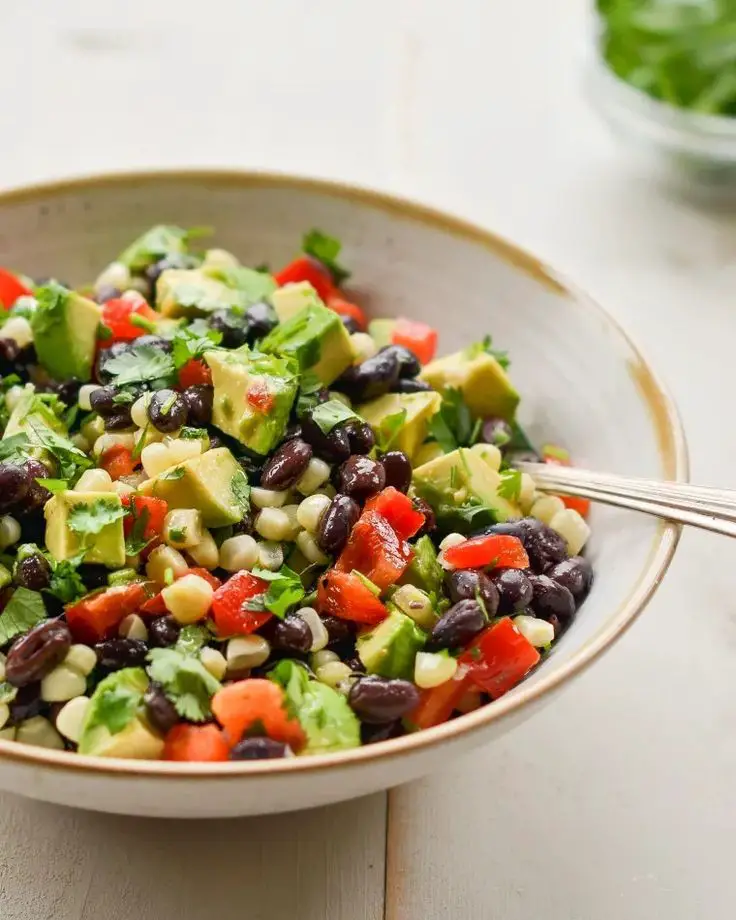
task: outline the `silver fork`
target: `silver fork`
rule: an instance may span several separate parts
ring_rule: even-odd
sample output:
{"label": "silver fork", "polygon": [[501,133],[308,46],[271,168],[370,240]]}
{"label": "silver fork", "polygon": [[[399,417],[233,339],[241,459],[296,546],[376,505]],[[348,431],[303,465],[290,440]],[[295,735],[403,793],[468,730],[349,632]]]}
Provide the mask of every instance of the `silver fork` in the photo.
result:
{"label": "silver fork", "polygon": [[698,486],[684,483],[633,478],[560,466],[523,462],[514,465],[518,469],[531,475],[540,491],[583,497],[615,506],[643,512],[672,521],[697,527],[736,538],[736,490]]}

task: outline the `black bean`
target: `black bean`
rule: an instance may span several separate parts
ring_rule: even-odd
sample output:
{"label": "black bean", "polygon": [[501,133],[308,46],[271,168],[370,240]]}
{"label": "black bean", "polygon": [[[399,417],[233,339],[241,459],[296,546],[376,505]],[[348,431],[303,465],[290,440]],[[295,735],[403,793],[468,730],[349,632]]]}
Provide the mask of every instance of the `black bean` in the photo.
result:
{"label": "black bean", "polygon": [[202,385],[192,385],[184,390],[182,394],[187,410],[187,424],[197,427],[201,427],[210,423],[212,416],[214,390],[212,386]]}
{"label": "black bean", "polygon": [[302,437],[302,425],[298,422],[292,422],[287,427],[284,433],[283,441],[287,441],[297,437]]}
{"label": "black bean", "polygon": [[361,720],[369,724],[383,724],[395,721],[408,714],[419,703],[419,692],[413,683],[400,679],[389,679],[373,675],[360,678],[353,683],[348,696],[348,703]]}
{"label": "black bean", "polygon": [[104,422],[105,431],[120,431],[131,428],[133,425],[130,408],[130,405],[118,405],[117,411],[105,417]]}
{"label": "black bean", "polygon": [[211,329],[221,334],[222,338],[220,343],[224,348],[234,349],[240,347],[247,342],[247,324],[244,316],[231,310],[223,309],[215,311],[209,319],[208,323]]}
{"label": "black bean", "polygon": [[429,649],[462,648],[487,626],[488,620],[481,606],[474,600],[465,599],[458,602],[448,609],[433,627],[427,647]]}
{"label": "black bean", "polygon": [[405,393],[405,394],[430,391],[434,388],[430,384],[421,379],[401,378],[391,387],[391,392],[396,393]]}
{"label": "black bean", "polygon": [[387,393],[391,390],[399,379],[400,367],[399,360],[393,352],[380,352],[374,356],[346,370],[332,385],[334,389],[344,392],[355,401],[362,401],[378,397]]}
{"label": "black bean", "polygon": [[363,331],[360,325],[354,317],[347,315],[341,315],[341,320],[345,328],[349,334],[352,334]]}
{"label": "black bean", "polygon": [[401,720],[395,720],[395,721],[379,725],[365,724],[361,724],[361,741],[364,745],[376,743],[399,737],[405,733]]}
{"label": "black bean", "polygon": [[108,571],[105,566],[96,564],[85,563],[79,566],[78,572],[86,588],[91,591],[108,585]]}
{"label": "black bean", "polygon": [[81,382],[75,378],[59,382],[54,384],[53,391],[67,406],[71,406],[77,403]]}
{"label": "black bean", "polygon": [[364,456],[353,455],[342,464],[339,471],[339,492],[345,493],[360,501],[382,490],[385,486],[386,476],[384,468],[381,462]]}
{"label": "black bean", "polygon": [[293,654],[305,654],[309,652],[313,641],[313,637],[310,627],[302,617],[294,615],[288,615],[282,620],[271,621],[266,631],[273,650]]}
{"label": "black bean", "polygon": [[301,416],[301,437],[310,444],[317,456],[329,462],[341,462],[347,459],[351,454],[348,434],[344,427],[335,427],[326,435],[313,419],[311,413],[307,412]]}
{"label": "black bean", "polygon": [[334,616],[329,615],[321,617],[322,622],[327,630],[329,639],[328,648],[346,643],[353,643],[355,635],[355,630],[352,624],[348,621]]}
{"label": "black bean", "polygon": [[380,460],[384,467],[385,475],[385,482],[386,486],[391,486],[403,493],[407,492],[411,483],[412,475],[412,468],[410,460],[405,453],[399,450],[393,450],[385,453],[380,456]]}
{"label": "black bean", "polygon": [[95,364],[95,375],[97,380],[102,384],[107,384],[113,379],[113,375],[106,370],[106,366],[110,360],[129,352],[129,343],[125,342],[118,342],[105,349],[100,349]]}
{"label": "black bean", "polygon": [[233,746],[229,755],[232,760],[257,760],[282,758],[290,754],[290,749],[285,743],[266,737],[251,737],[242,740]]}
{"label": "black bean", "polygon": [[360,509],[356,501],[348,495],[338,493],[333,498],[329,506],[320,519],[317,541],[321,549],[329,555],[337,555],[344,547],[354,526],[360,515]]}
{"label": "black bean", "polygon": [[400,378],[412,378],[417,376],[421,370],[421,363],[413,352],[409,349],[402,345],[390,344],[383,347],[379,350],[379,354],[384,354],[391,353],[397,358],[399,365],[399,374]]}
{"label": "black bean", "polygon": [[588,560],[580,556],[576,556],[558,563],[546,571],[547,576],[560,585],[569,590],[578,605],[585,599],[591,587],[593,579],[593,572],[592,567]]}
{"label": "black bean", "polygon": [[19,688],[15,697],[8,705],[10,714],[9,717],[11,723],[17,725],[23,721],[34,717],[40,714],[43,708],[43,701],[41,698],[41,686],[40,682],[34,682],[25,685]]}
{"label": "black bean", "polygon": [[483,572],[471,569],[454,571],[447,578],[450,597],[453,603],[465,600],[476,600],[479,596],[484,604],[486,613],[490,617],[495,616],[499,606],[499,592],[489,576]]}
{"label": "black bean", "polygon": [[252,511],[249,511],[244,514],[243,519],[232,526],[233,532],[233,536],[238,535],[253,535],[255,532],[254,522],[256,517]]}
{"label": "black bean", "polygon": [[102,285],[94,290],[94,299],[97,303],[102,304],[106,303],[109,300],[120,298],[123,292],[119,289],[111,285]]}
{"label": "black bean", "polygon": [[491,579],[497,590],[500,598],[498,612],[502,614],[506,614],[528,607],[531,601],[533,592],[532,584],[523,570],[510,568],[497,570],[492,574]]}
{"label": "black bean", "polygon": [[49,620],[39,624],[13,643],[8,653],[6,663],[6,680],[15,687],[21,687],[39,681],[54,669],[64,659],[71,645],[71,634],[66,623],[58,620]]}
{"label": "black bean", "polygon": [[[25,514],[30,514],[42,508],[51,496],[50,492],[35,480],[49,478],[49,471],[45,465],[35,458],[24,459],[23,465],[30,479],[31,484],[27,494],[20,507],[20,511]],[[24,534],[23,538],[27,542],[41,542],[35,539],[31,540]]]}
{"label": "black bean", "polygon": [[492,417],[484,419],[481,429],[481,440],[486,443],[491,444],[501,448],[510,442],[513,436],[513,432],[511,426],[505,419],[498,417]]}
{"label": "black bean", "polygon": [[264,338],[278,323],[278,318],[273,307],[265,302],[259,302],[250,306],[245,313],[245,318],[247,326],[247,340],[251,344],[260,339]]}
{"label": "black bean", "polygon": [[532,582],[533,595],[530,607],[536,615],[544,619],[554,615],[563,623],[571,620],[574,615],[576,607],[574,598],[569,590],[556,582],[546,575],[530,575],[528,579]]}
{"label": "black bean", "polygon": [[538,573],[543,573],[552,566],[568,558],[567,544],[564,538],[554,530],[546,525],[533,519],[525,519],[525,521],[533,521],[523,542],[529,558],[532,569]]}
{"label": "black bean", "polygon": [[171,352],[173,348],[173,344],[171,340],[159,335],[153,334],[148,334],[137,337],[134,343],[137,348],[141,346],[150,346],[167,353]]}
{"label": "black bean", "polygon": [[15,364],[17,360],[21,350],[17,343],[13,339],[7,338],[0,338],[0,376],[5,376],[13,372]]}
{"label": "black bean", "polygon": [[40,591],[48,587],[50,583],[52,572],[50,564],[44,556],[39,553],[33,553],[16,564],[13,578],[16,584],[29,590]]}
{"label": "black bean", "polygon": [[267,489],[278,491],[284,491],[295,485],[305,471],[312,456],[312,447],[304,440],[297,437],[284,443],[266,463],[261,474],[261,487]]}
{"label": "black bean", "polygon": [[120,392],[117,387],[110,385],[106,385],[93,390],[89,397],[90,403],[92,410],[98,413],[102,418],[106,418],[117,413],[121,406],[120,404],[115,402],[115,398]]}
{"label": "black bean", "polygon": [[175,707],[167,697],[159,684],[151,682],[144,695],[144,703],[146,710],[146,715],[152,727],[162,734],[166,734],[179,720],[179,716]]}
{"label": "black bean", "polygon": [[32,485],[32,478],[26,465],[12,463],[5,461],[0,463],[0,509],[5,510],[16,505],[25,499]]}
{"label": "black bean", "polygon": [[349,422],[344,426],[347,431],[350,450],[351,454],[369,454],[375,445],[375,435],[373,429],[368,423]]}
{"label": "black bean", "polygon": [[362,674],[366,673],[366,667],[358,655],[353,656],[345,659],[344,662],[351,670],[355,674]]}
{"label": "black bean", "polygon": [[507,535],[517,537],[524,544],[528,533],[528,528],[526,524],[526,519],[520,520],[517,519],[493,524],[487,526],[478,531],[474,532],[472,536],[493,534],[498,535]]}
{"label": "black bean", "polygon": [[148,628],[149,635],[148,642],[151,647],[168,647],[174,645],[178,639],[181,628],[180,624],[171,616],[165,615],[151,621]]}
{"label": "black bean", "polygon": [[416,535],[417,538],[426,534],[432,533],[437,527],[436,515],[431,505],[425,500],[419,497],[414,497],[413,502],[415,508],[424,515],[425,519],[424,523]]}
{"label": "black bean", "polygon": [[187,422],[187,406],[181,394],[169,389],[163,389],[154,393],[149,403],[147,411],[148,417],[152,425],[160,432],[170,433],[180,428]]}
{"label": "black bean", "polygon": [[114,638],[96,643],[95,648],[100,666],[107,671],[113,671],[144,664],[148,650],[147,643],[139,639],[125,638]]}

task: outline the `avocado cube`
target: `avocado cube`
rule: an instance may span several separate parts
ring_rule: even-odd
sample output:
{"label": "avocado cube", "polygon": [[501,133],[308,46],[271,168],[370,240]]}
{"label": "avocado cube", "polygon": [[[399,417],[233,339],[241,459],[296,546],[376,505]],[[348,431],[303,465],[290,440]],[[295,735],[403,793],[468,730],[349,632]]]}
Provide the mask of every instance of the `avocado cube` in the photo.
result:
{"label": "avocado cube", "polygon": [[314,304],[321,305],[321,301],[312,285],[307,281],[287,284],[275,291],[271,296],[271,301],[280,323],[284,323],[306,307]]}
{"label": "avocado cube", "polygon": [[510,421],[514,416],[520,398],[508,376],[495,357],[484,351],[472,347],[428,363],[421,371],[419,377],[440,392],[448,387],[458,388],[474,417],[498,416]]}
{"label": "avocado cube", "polygon": [[31,319],[35,347],[39,362],[56,380],[75,378],[81,381],[90,381],[101,317],[101,307],[91,300],[54,282],[47,285],[39,288],[37,294],[38,306]]}
{"label": "avocado cube", "polygon": [[429,593],[441,594],[444,577],[444,572],[438,561],[438,555],[431,538],[427,535],[423,535],[414,545],[414,555],[410,564],[403,574],[399,583],[403,585],[412,585]]}
{"label": "avocado cube", "polygon": [[20,397],[8,420],[4,433],[2,438],[7,438],[19,433],[25,433],[32,444],[40,446],[42,442],[36,430],[39,425],[60,435],[67,436],[67,430],[62,420],[54,413],[52,409],[37,398],[32,387],[28,387]]}
{"label": "avocado cube", "polygon": [[426,635],[411,618],[397,610],[393,610],[388,617],[368,633],[357,638],[356,647],[357,653],[367,672],[389,678],[399,678],[413,680],[415,656],[425,645]]}
{"label": "avocado cube", "polygon": [[[140,713],[143,707],[143,697],[150,681],[142,668],[124,668],[109,675],[100,682],[92,695],[85,715],[78,746],[79,753],[88,755],[134,759],[159,759],[163,751],[164,741],[142,719]],[[121,727],[117,719],[123,705],[130,718]],[[110,723],[110,711],[116,715],[115,723]]]}
{"label": "avocado cube", "polygon": [[239,309],[244,311],[249,304],[248,298],[241,292],[230,287],[223,282],[214,278],[204,269],[168,269],[162,272],[157,282],[156,293],[157,305],[162,315],[169,317],[192,317],[205,316],[219,309]]}
{"label": "avocado cube", "polygon": [[212,449],[168,469],[156,476],[142,483],[138,490],[140,494],[165,499],[170,510],[183,508],[200,510],[205,527],[222,527],[237,523],[242,520],[248,508],[249,487],[244,472],[227,447]]}
{"label": "avocado cube", "polygon": [[[396,432],[390,447],[401,450],[411,459],[427,436],[429,422],[433,415],[439,411],[442,401],[439,393],[426,391],[406,394],[398,393],[390,393],[358,406],[355,411],[366,420],[377,432],[380,438],[385,438]],[[398,417],[402,418],[399,429],[394,428]]]}
{"label": "avocado cube", "polygon": [[250,450],[259,454],[266,454],[283,438],[292,406],[297,394],[299,382],[296,365],[291,359],[258,353],[245,348],[232,351],[216,350],[206,352],[204,358],[211,371],[214,389],[212,423],[222,431],[239,441]]}
{"label": "avocado cube", "polygon": [[112,492],[81,492],[66,490],[56,494],[45,504],[44,513],[46,521],[46,545],[52,556],[59,561],[70,559],[76,556],[86,547],[85,562],[100,564],[112,569],[124,566],[126,556],[122,517],[106,525],[97,534],[81,535],[72,530],[69,525],[69,517],[72,510],[81,506],[89,506],[100,502],[117,510],[122,507],[120,496]]}
{"label": "avocado cube", "polygon": [[374,340],[375,344],[379,349],[392,343],[393,333],[396,326],[396,319],[380,318],[371,321],[368,326],[368,332]]}
{"label": "avocado cube", "polygon": [[263,352],[295,357],[302,372],[309,371],[315,374],[324,385],[328,385],[353,363],[354,354],[349,335],[338,314],[316,301],[307,305],[285,322],[281,323],[264,338],[260,346]]}
{"label": "avocado cube", "polygon": [[416,491],[431,503],[437,496],[448,506],[459,506],[469,501],[489,506],[497,520],[502,521],[521,515],[519,507],[497,494],[502,479],[479,454],[466,448],[460,448],[415,468],[413,475],[413,481]]}

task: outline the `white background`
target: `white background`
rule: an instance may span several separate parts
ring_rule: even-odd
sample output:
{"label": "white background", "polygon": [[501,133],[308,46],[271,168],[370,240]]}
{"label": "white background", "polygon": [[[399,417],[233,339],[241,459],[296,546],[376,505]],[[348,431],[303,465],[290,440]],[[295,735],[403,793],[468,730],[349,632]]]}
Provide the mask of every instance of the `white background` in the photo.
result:
{"label": "white background", "polygon": [[[124,4],[3,2],[0,24],[0,186],[94,170],[166,165],[226,165],[291,170],[397,190],[472,218],[518,241],[576,280],[625,323],[668,382],[680,405],[691,444],[693,479],[736,487],[734,412],[736,305],[736,221],[666,197],[613,143],[583,98],[579,53],[585,47],[584,0],[233,0],[200,4],[130,0]],[[636,628],[556,704],[501,741],[426,782],[340,807],[279,818],[186,824],[108,818],[2,797],[0,804],[0,917],[4,920],[186,920],[295,917],[305,920],[433,920],[441,918],[524,920],[679,920],[732,918],[736,756],[734,548],[726,539],[687,533],[664,586]]]}

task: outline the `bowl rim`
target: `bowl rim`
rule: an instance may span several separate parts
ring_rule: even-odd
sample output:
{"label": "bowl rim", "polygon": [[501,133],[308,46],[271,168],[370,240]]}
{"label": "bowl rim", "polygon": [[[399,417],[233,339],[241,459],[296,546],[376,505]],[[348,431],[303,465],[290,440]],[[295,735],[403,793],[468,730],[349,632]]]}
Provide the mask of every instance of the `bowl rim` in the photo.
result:
{"label": "bowl rim", "polygon": [[[321,772],[332,769],[355,767],[432,749],[449,740],[473,736],[493,723],[509,718],[581,674],[631,627],[655,592],[670,565],[681,534],[681,525],[662,521],[652,541],[648,559],[624,602],[608,616],[600,630],[563,664],[533,685],[521,684],[517,692],[439,726],[394,739],[342,752],[281,760],[219,763],[189,763],[106,758],[48,749],[0,739],[0,761],[80,774],[147,778],[224,780]],[[357,184],[288,173],[254,170],[199,168],[179,168],[110,172],[46,181],[9,189],[0,193],[0,208],[53,196],[84,192],[94,188],[190,182],[300,190],[345,199],[480,244],[558,294],[569,297],[594,312],[625,342],[631,353],[629,372],[651,417],[665,473],[674,480],[687,481],[689,470],[687,442],[676,404],[627,333],[601,305],[528,252],[495,233],[465,219],[418,201]]]}

